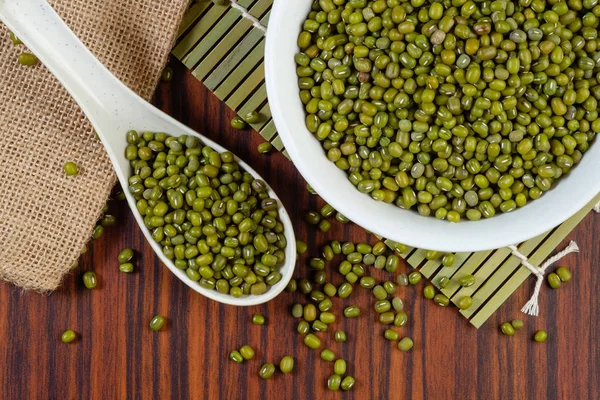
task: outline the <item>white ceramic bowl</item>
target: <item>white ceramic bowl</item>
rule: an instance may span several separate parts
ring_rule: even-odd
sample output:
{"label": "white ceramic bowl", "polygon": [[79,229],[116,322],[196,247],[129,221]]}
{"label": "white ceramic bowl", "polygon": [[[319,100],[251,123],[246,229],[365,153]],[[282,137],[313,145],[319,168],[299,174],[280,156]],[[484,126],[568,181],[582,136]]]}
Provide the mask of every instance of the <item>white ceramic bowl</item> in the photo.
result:
{"label": "white ceramic bowl", "polygon": [[454,224],[431,217],[423,217],[414,211],[402,210],[393,205],[375,201],[368,196],[359,192],[348,180],[346,174],[327,159],[320,144],[305,127],[305,113],[299,97],[295,68],[294,55],[299,50],[296,43],[302,24],[310,10],[313,0],[275,0],[271,11],[266,44],[266,78],[269,103],[275,124],[287,150],[296,167],[313,188],[334,208],[359,225],[382,236],[414,247],[444,251],[477,251],[497,248],[521,242],[549,230],[563,222],[578,211],[600,191],[600,144],[593,144],[577,167],[541,198],[516,211],[506,214],[499,213],[494,218],[477,221],[465,221]]}

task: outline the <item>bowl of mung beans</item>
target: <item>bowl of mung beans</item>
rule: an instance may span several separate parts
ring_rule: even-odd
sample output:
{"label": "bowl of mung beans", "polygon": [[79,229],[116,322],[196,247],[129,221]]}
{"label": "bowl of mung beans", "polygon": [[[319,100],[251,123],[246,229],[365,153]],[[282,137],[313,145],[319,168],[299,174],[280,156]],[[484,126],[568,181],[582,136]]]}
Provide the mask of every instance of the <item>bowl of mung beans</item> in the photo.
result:
{"label": "bowl of mung beans", "polygon": [[333,207],[354,222],[379,235],[414,247],[447,251],[473,251],[497,248],[518,243],[554,228],[585,206],[600,190],[600,147],[594,144],[600,125],[598,115],[600,95],[600,3],[596,0],[545,1],[541,0],[499,0],[476,2],[469,0],[300,0],[293,2],[274,0],[266,43],[265,69],[268,95],[272,116],[289,156],[310,185]]}

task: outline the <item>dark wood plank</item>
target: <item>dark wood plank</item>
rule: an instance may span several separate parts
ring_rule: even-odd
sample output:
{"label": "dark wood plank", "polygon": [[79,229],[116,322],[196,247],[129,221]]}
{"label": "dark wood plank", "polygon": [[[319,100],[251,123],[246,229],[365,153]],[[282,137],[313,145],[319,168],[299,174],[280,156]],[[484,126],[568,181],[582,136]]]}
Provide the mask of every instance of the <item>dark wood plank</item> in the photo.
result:
{"label": "dark wood plank", "polygon": [[[65,280],[61,288],[49,296],[23,292],[6,283],[0,284],[0,399],[63,399],[85,398],[308,399],[335,398],[326,389],[326,380],[334,368],[302,344],[302,337],[295,332],[296,321],[288,313],[292,303],[305,301],[300,293],[285,293],[268,304],[247,308],[236,308],[217,304],[188,289],[158,262],[124,204],[111,204],[119,224],[106,229],[105,235],[90,246],[90,251],[81,258],[80,266]],[[358,378],[354,392],[334,395],[350,399],[479,399],[508,398],[547,399],[595,399],[600,388],[599,301],[600,274],[593,273],[600,258],[600,248],[594,240],[600,235],[600,216],[589,215],[568,239],[575,239],[584,251],[565,260],[572,269],[575,278],[556,292],[544,287],[540,298],[542,309],[540,318],[526,318],[518,311],[530,295],[534,283],[532,279],[517,290],[480,330],[474,329],[454,308],[442,309],[423,299],[421,293],[424,282],[416,288],[400,288],[397,292],[405,302],[410,318],[408,326],[396,329],[416,340],[413,353],[403,354],[381,337],[385,328],[377,323],[370,293],[357,287],[349,300],[334,299],[335,311],[354,303],[362,309],[362,318],[351,320],[342,318],[322,337],[324,345],[349,362],[348,372]],[[255,147],[264,140],[252,132],[235,132],[228,126],[233,114],[179,64],[174,62],[174,81],[160,86],[155,103],[180,120],[225,145],[259,171],[279,193],[295,224],[298,238],[306,240],[313,255],[326,240],[377,241],[358,226],[334,224],[327,234],[318,233],[301,221],[305,211],[321,207],[323,201],[307,193],[304,180],[283,154],[259,155]],[[265,382],[256,375],[263,361],[277,363],[286,353],[296,358],[296,370],[286,377],[280,374]],[[128,275],[118,272],[117,254],[124,246],[139,250],[135,274]],[[255,359],[240,366],[227,360],[230,351],[250,343],[257,351]],[[526,328],[511,339],[498,333],[499,323],[519,317],[526,320]],[[83,288],[80,277],[85,270],[95,270],[102,284],[92,292]],[[148,330],[148,322],[157,312],[168,317],[167,329],[157,333]],[[68,327],[77,331],[81,338],[74,344],[60,343],[60,333]],[[530,339],[536,329],[546,329],[551,336],[546,344],[536,344]],[[331,332],[343,328],[349,336],[345,344],[334,343]],[[267,324],[262,327],[250,324],[251,315],[258,311],[266,316]],[[299,259],[296,277],[307,276],[306,255]],[[332,269],[329,273],[332,282],[341,283],[340,275]],[[378,272],[378,280],[387,276]]]}

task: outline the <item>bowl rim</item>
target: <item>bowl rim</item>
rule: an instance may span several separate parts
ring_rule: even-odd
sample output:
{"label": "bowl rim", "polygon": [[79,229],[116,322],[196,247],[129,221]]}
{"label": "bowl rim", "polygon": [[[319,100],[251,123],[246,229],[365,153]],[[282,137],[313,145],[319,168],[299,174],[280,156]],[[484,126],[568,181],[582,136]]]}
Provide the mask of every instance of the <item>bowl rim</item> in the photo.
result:
{"label": "bowl rim", "polygon": [[[285,73],[287,61],[281,53],[280,48],[282,37],[294,35],[294,53],[296,49],[295,38],[301,27],[290,21],[299,17],[290,7],[302,7],[296,3],[291,5],[286,0],[274,0],[271,12],[265,47],[265,76],[268,99],[273,120],[286,149],[295,166],[306,180],[324,200],[355,223],[382,237],[406,244],[413,247],[452,252],[470,252],[494,249],[520,243],[551,230],[578,212],[600,192],[600,145],[591,146],[587,153],[593,152],[582,159],[579,165],[559,182],[558,186],[545,193],[541,198],[514,212],[498,214],[493,218],[476,221],[462,221],[457,224],[436,220],[446,225],[447,236],[431,231],[433,237],[429,239],[424,238],[425,234],[413,235],[414,226],[391,226],[391,222],[383,220],[375,221],[369,217],[369,212],[359,212],[353,203],[364,203],[358,196],[362,196],[370,201],[369,197],[355,190],[356,197],[352,197],[353,202],[334,194],[328,185],[324,183],[327,174],[320,170],[315,172],[315,161],[304,158],[298,145],[302,138],[310,136],[314,140],[304,125],[299,126],[291,124],[289,101],[299,101],[297,92],[289,94],[289,85],[281,83],[290,79]],[[583,173],[587,173],[585,189],[574,185],[573,181],[580,179]],[[412,211],[426,225],[435,225],[430,222],[425,223],[425,218],[435,220],[434,218],[421,216]],[[498,228],[498,221],[502,222],[502,233],[496,233],[492,228]],[[524,221],[518,221],[525,214],[531,216]],[[589,172],[595,172],[595,179],[589,179]],[[477,235],[473,236],[474,231],[472,227],[478,225]],[[311,2],[307,0],[305,8],[309,9]],[[466,224],[472,225],[468,228],[458,228]],[[325,156],[321,150],[318,157]],[[295,80],[293,88],[298,89]],[[404,217],[410,221],[416,218]],[[340,172],[334,165],[330,163],[333,168]],[[592,161],[595,154],[598,159]],[[372,207],[381,207],[378,203]],[[396,206],[389,206],[399,210]],[[538,219],[531,218],[536,215]]]}

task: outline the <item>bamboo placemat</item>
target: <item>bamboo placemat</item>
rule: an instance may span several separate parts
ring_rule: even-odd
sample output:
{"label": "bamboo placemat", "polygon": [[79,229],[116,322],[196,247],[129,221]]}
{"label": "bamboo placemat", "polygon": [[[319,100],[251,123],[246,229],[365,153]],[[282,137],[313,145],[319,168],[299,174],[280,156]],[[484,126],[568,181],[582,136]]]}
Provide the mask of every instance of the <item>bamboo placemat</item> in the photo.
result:
{"label": "bamboo placemat", "polygon": [[[192,4],[185,16],[172,54],[191,70],[193,75],[212,91],[231,108],[241,115],[257,109],[265,118],[252,126],[260,135],[289,158],[275,127],[267,101],[263,59],[265,43],[263,32],[253,27],[251,21],[242,17],[240,12],[232,7],[215,5],[209,0],[202,0]],[[439,260],[429,261],[425,259],[425,250],[409,248],[402,256],[410,266],[417,269],[437,287],[441,276],[453,278],[448,286],[440,290],[455,303],[466,294],[473,297],[473,305],[468,309],[459,311],[478,329],[531,274],[507,248],[490,251],[456,254],[454,265],[450,268],[442,267]],[[517,246],[520,252],[529,258],[530,262],[535,265],[543,262],[600,200],[600,194],[569,220],[552,230]],[[272,0],[239,0],[238,4],[248,10],[250,14],[267,26]],[[477,284],[464,289],[456,282],[462,277],[469,274],[475,275]],[[393,249],[395,242],[386,239],[386,243]]]}

